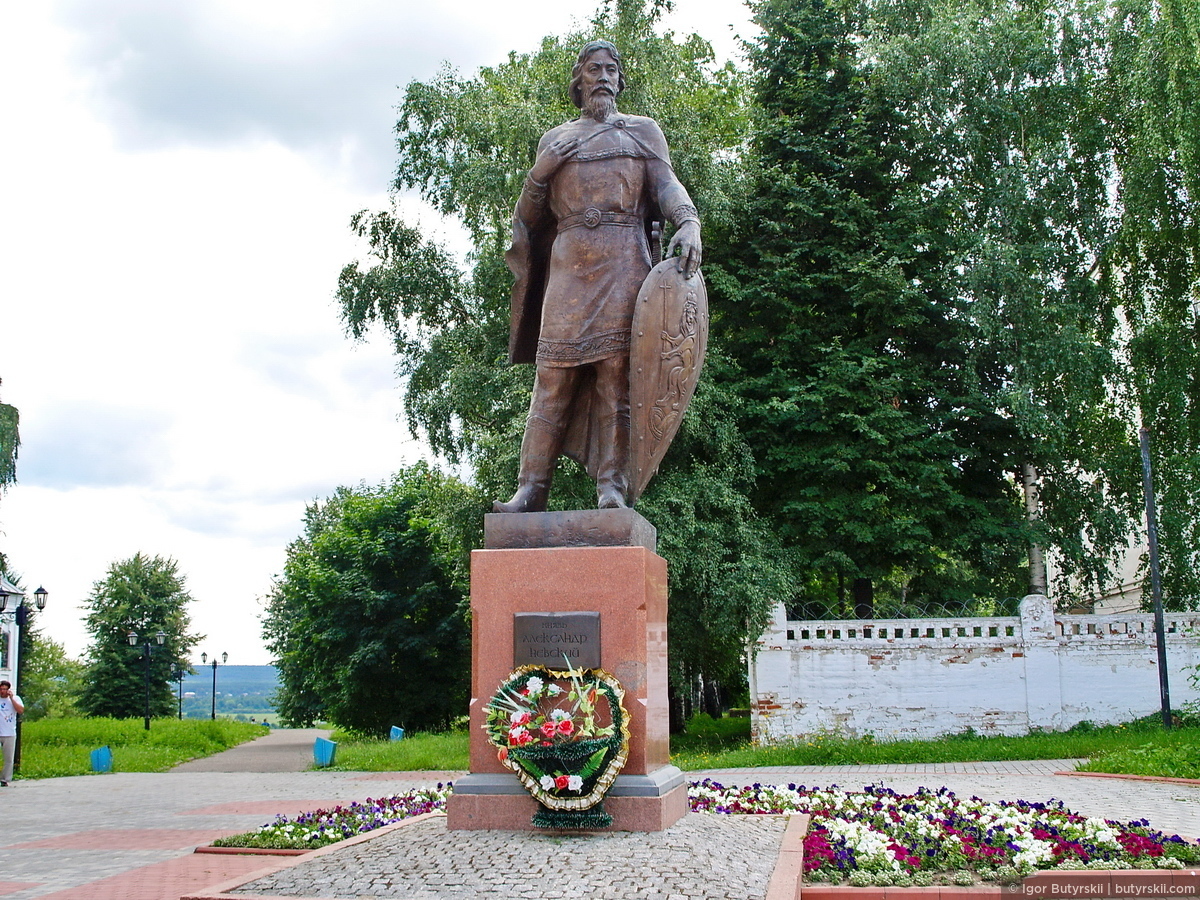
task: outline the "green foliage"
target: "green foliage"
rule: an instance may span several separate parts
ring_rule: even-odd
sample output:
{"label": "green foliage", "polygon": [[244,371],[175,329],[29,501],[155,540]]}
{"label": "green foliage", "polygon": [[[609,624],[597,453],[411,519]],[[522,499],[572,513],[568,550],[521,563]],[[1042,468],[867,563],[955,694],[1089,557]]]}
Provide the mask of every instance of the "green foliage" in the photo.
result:
{"label": "green foliage", "polygon": [[1060,598],[1093,596],[1109,577],[1129,533],[1137,508],[1136,454],[1127,410],[1121,403],[1119,321],[1104,262],[1115,224],[1109,195],[1115,178],[1110,142],[1096,98],[1103,93],[1104,6],[1085,0],[1026,5],[997,0],[955,4],[930,2],[925,26],[910,36],[881,43],[874,83],[884,101],[894,106],[906,122],[904,145],[927,161],[926,190],[948,210],[952,227],[961,238],[951,284],[972,332],[973,349],[983,372],[987,405],[1012,426],[1009,464],[1031,463],[1043,477],[1040,531],[1033,539],[1054,549]]}
{"label": "green foliage", "polygon": [[754,186],[746,199],[737,229],[708,255],[714,270],[714,339],[733,358],[728,387],[744,400],[740,422],[758,465],[755,501],[807,577],[798,578],[793,600],[818,598],[855,576],[896,583],[900,597],[947,603],[979,595],[1020,593],[1014,580],[1025,549],[1019,507],[1005,471],[1012,466],[1013,429],[991,406],[984,387],[989,374],[971,352],[972,337],[947,276],[960,249],[945,204],[927,190],[928,161],[902,144],[907,122],[873,89],[856,12],[832,3],[761,2],[754,9],[763,34],[750,49],[758,111],[752,145]]}
{"label": "green foliage", "polygon": [[191,759],[211,755],[267,733],[266,727],[226,720],[208,721],[180,721],[173,719],[155,719],[149,732],[137,720],[92,717],[45,719],[23,723],[21,778],[63,777],[91,773],[90,751],[108,745],[114,755],[114,772],[160,772]]}
{"label": "green foliage", "polygon": [[[87,715],[121,718],[144,716],[146,704],[144,641],[153,643],[150,659],[150,713],[153,717],[173,715],[177,706],[171,687],[171,672],[178,664],[187,668],[190,651],[203,636],[189,632],[190,618],[185,606],[192,601],[175,560],[157,556],[149,557],[140,553],[111,565],[104,580],[96,582],[86,603],[88,610],[84,623],[92,638],[78,708]],[[136,632],[138,644],[131,647],[127,635]],[[165,634],[164,643],[158,646],[155,635],[160,631]]]}
{"label": "green foliage", "polygon": [[1126,391],[1150,432],[1160,520],[1159,538],[1165,601],[1175,609],[1200,604],[1200,527],[1191,511],[1200,499],[1200,372],[1197,350],[1200,335],[1200,220],[1196,206],[1200,196],[1200,12],[1191,0],[1113,0],[1107,36],[1108,66],[1100,99],[1118,176],[1118,220],[1104,265],[1106,289],[1119,301],[1128,333]]}
{"label": "green foliage", "polygon": [[400,741],[391,741],[337,729],[332,736],[338,744],[336,763],[332,768],[341,771],[463,771],[469,768],[469,737],[466,731],[458,729],[434,733],[409,733]]}
{"label": "green foliage", "polygon": [[64,647],[41,634],[32,623],[25,628],[22,643],[28,642],[22,653],[20,694],[25,703],[24,722],[75,716],[77,712],[77,701],[82,689],[84,665],[67,655]]}
{"label": "green foliage", "polygon": [[[395,189],[415,189],[442,213],[461,219],[474,240],[469,274],[392,212],[358,213],[351,225],[370,248],[371,260],[344,268],[337,293],[348,333],[360,339],[376,324],[390,335],[407,379],[405,400],[409,425],[452,462],[467,458],[483,497],[507,496],[514,481],[533,367],[506,367],[511,280],[501,257],[509,242],[511,212],[542,133],[577,114],[565,91],[579,46],[597,37],[613,40],[622,51],[629,85],[619,101],[623,110],[656,118],[668,137],[675,169],[704,213],[707,229],[729,221],[739,183],[738,150],[745,141],[749,120],[743,79],[733,67],[715,65],[710,46],[696,35],[681,39],[653,31],[660,6],[627,1],[606,5],[583,33],[546,38],[536,53],[516,55],[467,79],[447,68],[431,81],[408,85],[397,128],[399,157]],[[672,683],[682,687],[700,670],[712,678],[740,684],[743,678],[746,635],[757,631],[786,578],[773,541],[746,497],[753,468],[744,439],[725,413],[737,399],[703,384],[667,460],[639,506],[659,530],[659,550],[670,563]],[[552,509],[580,509],[594,505],[594,486],[576,464],[563,460],[555,476]],[[477,541],[479,534],[460,529],[461,537]]]}
{"label": "green foliage", "polygon": [[751,737],[751,721],[749,716],[713,718],[705,713],[697,713],[688,719],[684,731],[671,735],[670,742],[672,758],[707,758],[720,753],[737,750],[749,746]]}
{"label": "green foliage", "polygon": [[8,404],[0,403],[0,492],[9,484],[16,480],[16,463],[20,441],[19,436],[19,414],[17,408]]}
{"label": "green foliage", "polygon": [[402,472],[380,487],[339,488],[332,497],[307,509],[304,534],[289,546],[284,572],[268,598],[263,634],[279,668],[280,687],[275,706],[286,722],[306,726],[321,718],[368,734],[383,735],[394,724],[410,730],[440,728],[465,711],[469,669],[465,595],[455,582],[461,576],[460,537],[445,531],[436,521],[454,520],[445,510],[469,506],[470,489],[420,464]]}
{"label": "green foliage", "polygon": [[[17,408],[8,404],[0,403],[0,495],[12,483],[16,480],[16,464],[20,442],[19,431],[19,414]],[[6,568],[6,559],[4,553],[0,551],[0,572]]]}

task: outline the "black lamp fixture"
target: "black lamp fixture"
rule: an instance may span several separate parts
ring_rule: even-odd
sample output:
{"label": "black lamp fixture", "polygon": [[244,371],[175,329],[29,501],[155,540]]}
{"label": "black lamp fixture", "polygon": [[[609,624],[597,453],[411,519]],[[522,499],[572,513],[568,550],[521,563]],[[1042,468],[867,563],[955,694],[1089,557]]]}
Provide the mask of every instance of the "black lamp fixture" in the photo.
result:
{"label": "black lamp fixture", "polygon": [[[145,699],[144,724],[146,731],[150,730],[151,714],[150,704],[151,696],[151,659],[154,645],[148,636],[142,643],[142,651],[144,666]],[[128,641],[131,646],[137,646],[140,636],[134,631],[130,631],[127,636]],[[160,646],[164,644],[166,637],[165,631],[159,630],[154,636],[154,641]]]}
{"label": "black lamp fixture", "polygon": [[[216,684],[218,661],[215,653],[211,661],[212,675],[212,696],[211,719],[215,721]],[[228,659],[228,654],[223,652],[220,658],[220,663],[225,664]],[[208,657],[206,653],[201,653],[202,664],[207,663]]]}

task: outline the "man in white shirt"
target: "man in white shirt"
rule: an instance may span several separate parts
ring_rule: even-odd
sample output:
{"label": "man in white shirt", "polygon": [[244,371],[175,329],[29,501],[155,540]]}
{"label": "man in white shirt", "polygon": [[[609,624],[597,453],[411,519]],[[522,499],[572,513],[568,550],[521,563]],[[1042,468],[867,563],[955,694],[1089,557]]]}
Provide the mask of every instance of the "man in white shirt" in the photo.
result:
{"label": "man in white shirt", "polygon": [[0,680],[0,746],[3,752],[3,768],[0,774],[0,787],[6,787],[12,781],[16,738],[17,715],[23,713],[25,708],[23,702],[11,689],[11,683],[6,680]]}

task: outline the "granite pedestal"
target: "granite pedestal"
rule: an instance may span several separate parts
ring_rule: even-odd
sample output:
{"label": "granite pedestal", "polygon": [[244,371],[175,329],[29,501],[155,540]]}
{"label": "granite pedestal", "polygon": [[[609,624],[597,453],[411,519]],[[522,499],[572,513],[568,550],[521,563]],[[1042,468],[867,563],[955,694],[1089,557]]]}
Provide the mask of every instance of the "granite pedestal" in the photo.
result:
{"label": "granite pedestal", "polygon": [[616,677],[625,689],[624,705],[630,716],[631,741],[628,761],[603,803],[613,820],[612,830],[655,831],[666,829],[687,812],[686,784],[681,772],[669,763],[669,723],[667,685],[667,563],[654,552],[654,528],[633,510],[597,510],[574,512],[489,515],[485,522],[485,549],[473,552],[471,567],[472,650],[472,697],[470,705],[470,774],[457,781],[446,812],[450,829],[535,830],[530,818],[539,807],[500,760],[483,730],[485,706],[514,667],[514,617],[515,613],[600,613],[600,667]]}

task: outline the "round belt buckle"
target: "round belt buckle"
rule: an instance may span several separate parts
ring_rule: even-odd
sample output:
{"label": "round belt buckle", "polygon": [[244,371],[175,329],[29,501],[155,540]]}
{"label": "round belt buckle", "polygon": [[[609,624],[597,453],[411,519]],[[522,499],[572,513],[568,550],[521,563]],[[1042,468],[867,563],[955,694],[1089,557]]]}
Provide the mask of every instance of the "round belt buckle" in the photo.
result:
{"label": "round belt buckle", "polygon": [[588,208],[583,214],[583,224],[589,228],[595,228],[601,223],[602,217],[601,211],[595,208]]}

